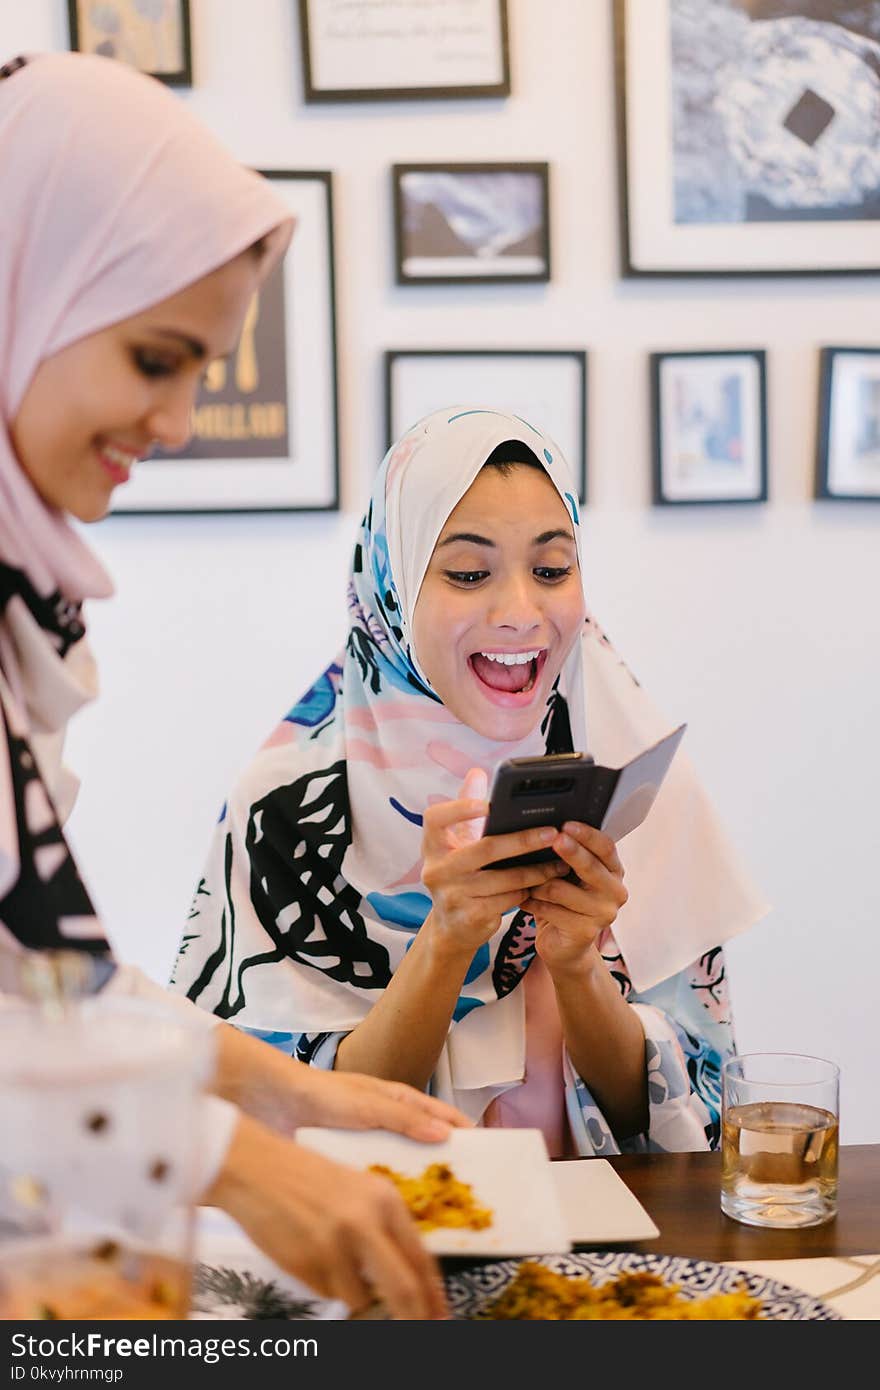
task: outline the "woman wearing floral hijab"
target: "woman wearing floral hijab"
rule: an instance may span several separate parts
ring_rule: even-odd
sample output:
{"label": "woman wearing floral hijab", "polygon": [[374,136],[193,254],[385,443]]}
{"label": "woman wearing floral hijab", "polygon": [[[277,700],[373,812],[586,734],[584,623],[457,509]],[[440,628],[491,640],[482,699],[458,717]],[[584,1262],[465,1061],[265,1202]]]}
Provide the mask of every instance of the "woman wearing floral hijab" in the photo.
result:
{"label": "woman wearing floral hijab", "polygon": [[[266,180],[239,166],[163,85],[106,59],[59,53],[13,62],[0,71],[0,157],[4,208],[0,252],[0,988],[21,990],[114,991],[156,996],[175,1009],[182,1004],[131,968],[117,967],[62,830],[76,786],[59,761],[66,722],[97,690],[82,604],[113,592],[110,579],[71,523],[103,517],[112,494],[158,443],[171,450],[185,442],[200,374],[210,361],[233,350],[249,301],[289,243],[293,220]],[[263,1117],[284,1134],[305,1123],[395,1128],[419,1138],[438,1138],[462,1118],[409,1090],[362,1078],[320,1078],[229,1028],[216,1029],[217,1090],[252,1113],[247,1117],[217,1098],[207,1102],[202,1196],[225,1207],[277,1261],[322,1292],[358,1306],[375,1286],[398,1315],[433,1316],[444,1309],[435,1270],[396,1194],[377,1179],[333,1166],[264,1128]]]}
{"label": "woman wearing floral hijab", "polygon": [[[318,1067],[360,1070],[425,1086],[483,1124],[538,1124],[552,1154],[603,1154],[644,1148],[695,1149],[718,1143],[718,1069],[734,1045],[720,945],[765,911],[742,872],[686,757],[679,752],[647,820],[619,846],[587,825],[479,839],[488,779],[502,759],[575,749],[618,767],[669,730],[585,609],[576,492],[556,444],[524,421],[492,411],[460,408],[436,412],[413,427],[385,457],[353,554],[347,645],[292,710],[238,782],[221,819],[180,950],[174,984],[194,1001]],[[498,860],[549,842],[562,862],[523,869],[494,868]]]}

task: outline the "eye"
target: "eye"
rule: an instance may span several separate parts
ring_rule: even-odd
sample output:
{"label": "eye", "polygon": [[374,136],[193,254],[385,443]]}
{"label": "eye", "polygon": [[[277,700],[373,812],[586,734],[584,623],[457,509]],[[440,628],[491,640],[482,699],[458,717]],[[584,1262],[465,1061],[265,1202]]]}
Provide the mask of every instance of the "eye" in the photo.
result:
{"label": "eye", "polygon": [[572,572],[572,566],[556,567],[543,566],[537,567],[532,571],[538,578],[546,582],[559,582],[569,576]]}
{"label": "eye", "polygon": [[451,582],[466,586],[473,586],[488,577],[489,571],[446,571],[446,576]]}
{"label": "eye", "polygon": [[177,359],[169,359],[167,355],[142,348],[138,348],[133,351],[132,356],[136,367],[141,374],[151,379],[172,375],[178,367]]}

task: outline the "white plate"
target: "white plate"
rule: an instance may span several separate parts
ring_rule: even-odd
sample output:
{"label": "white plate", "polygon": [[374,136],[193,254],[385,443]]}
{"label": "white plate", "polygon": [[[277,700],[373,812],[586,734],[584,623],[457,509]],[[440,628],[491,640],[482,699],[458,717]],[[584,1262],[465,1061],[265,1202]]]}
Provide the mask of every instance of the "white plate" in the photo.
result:
{"label": "white plate", "polygon": [[493,1210],[493,1224],[482,1230],[438,1228],[424,1234],[425,1245],[437,1255],[496,1254],[519,1255],[570,1251],[571,1246],[543,1136],[538,1129],[456,1129],[441,1143],[424,1144],[384,1130],[352,1131],[313,1127],[297,1130],[296,1141],[340,1162],[363,1169],[378,1162],[410,1176],[419,1176],[430,1163],[447,1162],[456,1177],[472,1185],[475,1202]]}
{"label": "white plate", "polygon": [[648,1213],[606,1159],[555,1161],[551,1166],[553,1179],[561,1201],[567,1230],[572,1242],[593,1245],[626,1242],[656,1238],[661,1233]]}

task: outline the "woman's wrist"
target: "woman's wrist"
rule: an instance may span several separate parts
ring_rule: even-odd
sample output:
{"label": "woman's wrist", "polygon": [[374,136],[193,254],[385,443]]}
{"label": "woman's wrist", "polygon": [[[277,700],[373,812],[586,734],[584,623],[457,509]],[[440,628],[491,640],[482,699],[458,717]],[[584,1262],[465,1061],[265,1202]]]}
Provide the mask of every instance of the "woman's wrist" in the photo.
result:
{"label": "woman's wrist", "polygon": [[594,941],[579,950],[554,958],[551,952],[549,956],[541,953],[543,961],[554,983],[561,985],[572,983],[591,983],[606,969],[603,959]]}
{"label": "woman's wrist", "polygon": [[462,980],[473,959],[475,953],[481,943],[467,943],[458,938],[443,922],[436,910],[432,908],[419,931],[417,939],[423,943],[423,948],[430,956],[432,963],[435,967],[444,971],[461,972]]}
{"label": "woman's wrist", "polygon": [[273,1137],[252,1117],[240,1113],[224,1158],[210,1186],[205,1190],[200,1199],[203,1204],[221,1208],[231,1215],[237,1215],[254,1197],[254,1180],[258,1173],[260,1156],[265,1157],[263,1145]]}

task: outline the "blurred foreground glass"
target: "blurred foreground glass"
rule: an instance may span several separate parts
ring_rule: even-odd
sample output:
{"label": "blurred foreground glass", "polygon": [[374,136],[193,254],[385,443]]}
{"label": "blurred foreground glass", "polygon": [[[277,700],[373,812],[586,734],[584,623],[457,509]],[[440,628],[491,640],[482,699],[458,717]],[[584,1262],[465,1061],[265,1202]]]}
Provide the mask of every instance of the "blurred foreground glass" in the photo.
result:
{"label": "blurred foreground glass", "polygon": [[838,1173],[839,1069],[833,1062],[807,1056],[782,1053],[755,1053],[732,1058],[722,1067],[722,1169],[721,1208],[729,1216],[750,1225],[780,1228],[797,1228],[820,1224],[835,1216],[837,1209]]}
{"label": "blurred foreground glass", "polygon": [[0,1010],[0,1319],[173,1319],[186,1317],[189,1303],[194,1211],[190,1198],[199,1130],[200,1097],[212,1064],[212,1040],[205,1030],[181,1021],[175,1011],[138,1000],[96,998],[49,1010],[23,1004]]}

